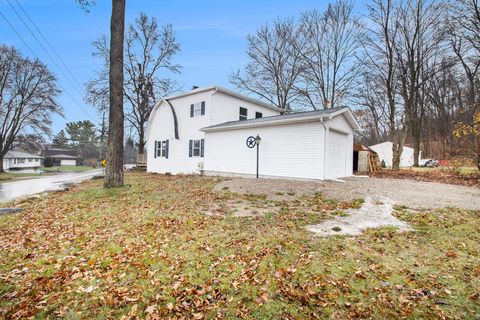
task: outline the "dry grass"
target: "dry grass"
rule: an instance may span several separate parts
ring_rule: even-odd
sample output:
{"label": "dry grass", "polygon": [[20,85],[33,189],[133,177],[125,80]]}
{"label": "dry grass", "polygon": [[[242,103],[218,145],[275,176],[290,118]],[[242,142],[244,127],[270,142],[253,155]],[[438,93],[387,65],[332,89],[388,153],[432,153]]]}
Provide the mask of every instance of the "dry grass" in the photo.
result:
{"label": "dry grass", "polygon": [[[320,239],[305,231],[304,226],[327,219],[361,203],[339,203],[324,199],[320,193],[281,201],[269,200],[263,195],[235,194],[225,190],[218,193],[211,190],[220,179],[188,176],[172,177],[129,172],[126,187],[107,190],[101,189],[101,181],[89,181],[70,191],[26,204],[23,213],[0,217],[0,318],[41,318],[98,319],[127,317],[200,319],[205,318],[254,318],[258,319],[353,318],[476,318],[480,313],[480,212],[448,209],[431,212],[411,212],[403,208],[397,208],[397,216],[419,230],[411,233],[398,233],[392,229],[371,230],[356,238],[337,237]],[[238,218],[228,213],[236,201],[246,206],[276,209],[262,215]],[[205,214],[215,203],[226,210],[226,214],[212,215]]]}

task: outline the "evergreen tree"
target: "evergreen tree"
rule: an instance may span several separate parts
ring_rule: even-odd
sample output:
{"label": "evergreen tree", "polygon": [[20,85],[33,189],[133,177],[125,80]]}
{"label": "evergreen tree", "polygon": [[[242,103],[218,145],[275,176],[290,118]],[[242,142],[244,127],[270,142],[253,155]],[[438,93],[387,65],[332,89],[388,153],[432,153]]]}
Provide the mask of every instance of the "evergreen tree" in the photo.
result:
{"label": "evergreen tree", "polygon": [[55,147],[59,147],[64,148],[68,146],[68,139],[64,131],[65,130],[62,130],[53,138],[52,143]]}

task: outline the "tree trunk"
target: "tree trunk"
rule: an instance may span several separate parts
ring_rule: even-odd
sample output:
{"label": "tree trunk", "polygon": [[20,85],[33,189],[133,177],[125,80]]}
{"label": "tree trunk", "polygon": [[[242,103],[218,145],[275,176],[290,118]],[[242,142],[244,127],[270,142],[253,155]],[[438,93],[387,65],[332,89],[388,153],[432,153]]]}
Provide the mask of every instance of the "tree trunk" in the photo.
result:
{"label": "tree trunk", "polygon": [[4,156],[2,155],[0,155],[0,173],[5,173],[3,164]]}
{"label": "tree trunk", "polygon": [[124,120],[123,97],[124,74],[123,69],[125,12],[126,0],[112,0],[112,11],[110,29],[111,34],[110,45],[110,59],[109,82],[110,99],[108,135],[106,172],[104,184],[104,188],[118,187],[124,184],[123,168],[124,152],[123,147],[124,139]]}
{"label": "tree trunk", "polygon": [[391,136],[393,137],[392,142],[393,142],[392,149],[393,154],[392,159],[392,170],[396,171],[400,170],[400,162],[401,156],[406,139],[408,130],[408,129],[404,127],[402,131],[397,131],[397,133],[398,137],[394,135]]}
{"label": "tree trunk", "polygon": [[418,135],[414,136],[414,162],[413,166],[415,167],[419,167],[420,146],[420,140],[421,140],[420,136],[420,132]]}
{"label": "tree trunk", "polygon": [[143,155],[145,150],[145,135],[144,124],[142,123],[140,128],[138,146],[138,150],[137,154],[139,155]]}
{"label": "tree trunk", "polygon": [[421,131],[421,120],[418,119],[411,125],[412,129],[413,145],[414,153],[413,151],[414,161],[413,166],[418,168],[419,164],[419,160],[418,162],[420,151]]}

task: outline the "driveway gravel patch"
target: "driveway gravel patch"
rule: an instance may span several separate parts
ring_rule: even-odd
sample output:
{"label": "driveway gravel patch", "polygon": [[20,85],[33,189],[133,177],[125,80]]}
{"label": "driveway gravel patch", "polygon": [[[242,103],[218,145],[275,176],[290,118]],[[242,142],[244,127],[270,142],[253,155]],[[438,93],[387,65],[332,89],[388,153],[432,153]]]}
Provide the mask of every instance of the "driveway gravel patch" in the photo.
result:
{"label": "driveway gravel patch", "polygon": [[366,198],[372,196],[379,196],[391,199],[394,204],[416,209],[431,209],[447,207],[454,207],[472,210],[480,210],[480,188],[454,185],[439,183],[397,179],[351,177],[344,179],[345,183],[330,181],[322,181],[282,179],[258,179],[243,178],[227,180],[220,183],[214,188],[219,191],[226,190],[233,192],[242,193],[265,194],[268,198],[277,200],[286,199],[291,199],[301,194],[311,194],[320,191],[325,197],[345,201],[350,201],[356,198]]}

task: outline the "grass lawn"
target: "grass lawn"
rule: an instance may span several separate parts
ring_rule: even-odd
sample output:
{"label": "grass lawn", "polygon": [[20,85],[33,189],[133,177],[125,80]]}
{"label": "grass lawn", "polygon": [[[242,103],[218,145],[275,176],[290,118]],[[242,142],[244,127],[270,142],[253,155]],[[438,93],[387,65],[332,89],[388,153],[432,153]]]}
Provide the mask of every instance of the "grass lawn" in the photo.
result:
{"label": "grass lawn", "polygon": [[51,172],[61,171],[64,172],[82,172],[91,170],[95,169],[95,168],[88,166],[56,166],[52,167],[42,167],[41,169],[42,171]]}
{"label": "grass lawn", "polygon": [[[182,317],[186,319],[220,318],[293,319],[318,318],[454,318],[458,319],[479,318],[480,312],[480,212],[453,209],[419,212],[397,207],[396,216],[412,225],[417,231],[401,234],[390,228],[368,231],[357,237],[318,238],[304,230],[304,226],[330,218],[347,208],[361,205],[361,201],[342,203],[325,199],[321,195],[297,196],[293,200],[273,201],[262,195],[234,194],[227,190],[217,193],[211,190],[220,179],[194,176],[166,176],[141,173],[126,173],[126,188],[103,190],[99,180],[89,181],[65,193],[58,193],[25,205],[22,214],[0,216],[0,318],[41,318],[96,319],[134,317],[157,319]],[[234,217],[234,206],[240,203],[265,214],[254,217]]]}
{"label": "grass lawn", "polygon": [[21,178],[30,177],[37,177],[41,175],[37,173],[36,173],[10,172],[8,173],[0,173],[0,182],[10,181]]}
{"label": "grass lawn", "polygon": [[[428,167],[410,167],[408,168],[401,168],[404,170],[412,170],[420,172],[443,171],[447,171],[448,169],[444,167],[438,167],[434,168]],[[458,172],[462,175],[478,174],[479,170],[475,167],[460,167]]]}

